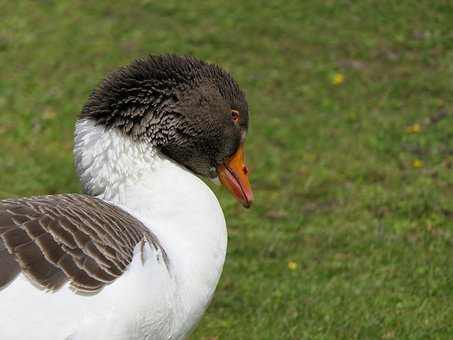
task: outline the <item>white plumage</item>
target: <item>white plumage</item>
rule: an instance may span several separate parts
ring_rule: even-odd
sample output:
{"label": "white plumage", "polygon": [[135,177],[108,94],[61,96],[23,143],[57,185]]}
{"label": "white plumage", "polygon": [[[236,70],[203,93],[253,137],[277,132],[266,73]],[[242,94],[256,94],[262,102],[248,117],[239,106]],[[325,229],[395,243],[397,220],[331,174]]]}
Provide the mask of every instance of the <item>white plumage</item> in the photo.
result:
{"label": "white plumage", "polygon": [[137,218],[156,235],[169,260],[168,267],[163,260],[163,256],[154,248],[145,246],[143,255],[140,245],[136,246],[134,258],[127,271],[115,281],[96,294],[84,295],[74,293],[67,285],[55,293],[48,293],[36,288],[22,274],[5,289],[0,292],[0,340],[30,340],[69,339],[73,340],[184,339],[200,318],[210,301],[221,274],[226,253],[227,237],[224,217],[216,197],[205,183],[187,169],[168,159],[148,144],[136,142],[122,135],[114,129],[108,131],[89,120],[82,120],[77,123],[75,151],[76,165],[83,185],[86,191],[125,210]]}

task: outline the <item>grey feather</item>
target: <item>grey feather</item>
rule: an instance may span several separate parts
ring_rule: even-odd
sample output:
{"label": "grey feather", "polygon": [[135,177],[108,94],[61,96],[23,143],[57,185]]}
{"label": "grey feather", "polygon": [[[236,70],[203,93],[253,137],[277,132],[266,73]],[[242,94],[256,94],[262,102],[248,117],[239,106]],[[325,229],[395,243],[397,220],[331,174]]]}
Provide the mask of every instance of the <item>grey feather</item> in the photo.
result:
{"label": "grey feather", "polygon": [[122,275],[132,260],[135,245],[145,240],[165,254],[157,239],[140,221],[121,209],[94,197],[76,194],[57,195],[4,200],[0,201],[0,289],[4,288],[22,272],[35,284],[42,288],[52,291],[57,290],[69,281],[72,287],[78,291],[90,293],[96,292]]}

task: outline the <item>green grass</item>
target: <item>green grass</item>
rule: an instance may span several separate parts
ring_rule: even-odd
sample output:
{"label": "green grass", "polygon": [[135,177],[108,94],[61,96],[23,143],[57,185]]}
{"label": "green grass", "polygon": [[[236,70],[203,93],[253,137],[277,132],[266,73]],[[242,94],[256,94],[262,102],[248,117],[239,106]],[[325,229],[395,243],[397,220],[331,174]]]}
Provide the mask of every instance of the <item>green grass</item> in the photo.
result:
{"label": "green grass", "polygon": [[[220,64],[233,73],[247,93],[252,116],[247,152],[257,202],[251,210],[243,210],[226,192],[217,189],[229,226],[229,251],[224,273],[212,304],[192,339],[379,339],[453,338],[453,6],[446,1],[326,1],[230,1],[225,3],[206,1],[151,1],[131,2],[34,1],[9,2],[1,0],[0,44],[0,197],[79,191],[71,156],[73,126],[76,116],[90,92],[107,72],[144,54],[166,52],[189,54]],[[344,82],[335,86],[331,81],[336,74],[344,74]],[[419,123],[422,131],[413,134],[407,129]],[[289,260],[298,264],[294,270],[288,269]],[[414,160],[422,161],[421,167],[414,167]]]}

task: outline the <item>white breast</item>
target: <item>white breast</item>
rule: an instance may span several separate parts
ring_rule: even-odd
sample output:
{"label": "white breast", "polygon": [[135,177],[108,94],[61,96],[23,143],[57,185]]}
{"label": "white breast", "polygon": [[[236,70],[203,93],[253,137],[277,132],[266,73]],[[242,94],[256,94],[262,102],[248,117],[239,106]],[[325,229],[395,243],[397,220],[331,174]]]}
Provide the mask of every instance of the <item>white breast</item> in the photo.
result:
{"label": "white breast", "polygon": [[78,170],[85,190],[125,209],[143,222],[158,238],[169,259],[169,266],[165,265],[162,255],[147,246],[143,265],[140,249],[136,249],[136,254],[127,272],[97,294],[89,296],[77,295],[66,286],[56,293],[46,293],[35,288],[22,275],[1,292],[0,332],[2,340],[33,339],[119,340],[134,339],[183,339],[198,321],[209,303],[221,274],[226,252],[227,236],[223,213],[216,198],[209,188],[195,175],[161,155],[148,145],[133,142],[113,131],[106,132],[88,121],[80,121],[77,127],[75,150]]}

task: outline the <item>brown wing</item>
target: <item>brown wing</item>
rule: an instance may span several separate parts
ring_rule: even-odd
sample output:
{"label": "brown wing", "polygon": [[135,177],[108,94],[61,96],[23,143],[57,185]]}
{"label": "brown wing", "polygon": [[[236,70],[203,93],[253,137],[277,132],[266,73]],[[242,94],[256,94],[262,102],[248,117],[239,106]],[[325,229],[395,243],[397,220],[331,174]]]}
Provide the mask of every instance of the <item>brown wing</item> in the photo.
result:
{"label": "brown wing", "polygon": [[85,292],[96,292],[119,277],[131,262],[135,246],[140,242],[148,242],[161,251],[165,259],[165,254],[154,235],[138,220],[123,210],[94,197],[76,194],[66,194],[16,199],[0,200],[0,289],[9,284],[21,271],[33,282],[45,289],[53,291],[57,290],[69,281],[75,290]]}

